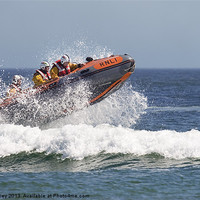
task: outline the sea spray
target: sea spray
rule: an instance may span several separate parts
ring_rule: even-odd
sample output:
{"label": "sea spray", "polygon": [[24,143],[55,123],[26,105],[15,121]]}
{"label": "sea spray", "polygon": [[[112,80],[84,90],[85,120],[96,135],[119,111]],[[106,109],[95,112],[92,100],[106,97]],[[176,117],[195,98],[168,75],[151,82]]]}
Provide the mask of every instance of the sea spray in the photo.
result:
{"label": "sea spray", "polygon": [[63,42],[60,44],[59,44],[57,48],[48,48],[43,54],[43,59],[45,59],[52,63],[59,59],[64,54],[68,54],[70,58],[70,62],[75,63],[82,63],[86,62],[85,58],[89,56],[93,58],[93,59],[97,59],[107,57],[113,54],[113,51],[106,46],[102,46],[94,43],[95,42],[90,41],[90,42],[85,39],[81,40],[74,41],[74,42],[69,44],[65,42]]}
{"label": "sea spray", "polygon": [[[18,103],[10,106],[4,109],[1,113],[4,119],[4,122],[11,122],[11,123],[34,126],[40,126],[45,124],[56,119],[70,114],[88,105],[89,100],[90,92],[87,81],[79,81],[79,84],[72,84],[63,86],[62,90],[57,90],[55,94],[55,90],[52,90],[47,93],[43,93],[35,95],[23,95],[18,98]],[[33,90],[30,90],[30,94],[31,92]]]}
{"label": "sea spray", "polygon": [[121,125],[124,127],[130,127],[135,124],[142,114],[144,114],[147,107],[147,98],[143,94],[134,91],[133,87],[128,83],[123,84],[125,85],[113,94],[112,94],[102,101],[96,104],[83,109],[73,113],[73,114],[62,119],[60,119],[45,126],[46,128],[55,127],[61,127],[65,124],[73,124],[73,125],[81,123],[96,126],[102,124],[108,124],[117,126]]}

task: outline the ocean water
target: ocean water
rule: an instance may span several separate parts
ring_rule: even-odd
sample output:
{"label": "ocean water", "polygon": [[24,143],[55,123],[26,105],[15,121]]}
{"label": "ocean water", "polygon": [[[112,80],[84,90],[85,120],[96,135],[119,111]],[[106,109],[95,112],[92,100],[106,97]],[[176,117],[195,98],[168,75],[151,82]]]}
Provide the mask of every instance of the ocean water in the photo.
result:
{"label": "ocean water", "polygon": [[[0,199],[67,199],[110,200],[157,199],[200,199],[200,77],[200,70],[189,69],[185,70],[178,70],[140,69],[136,68],[135,72],[121,89],[96,105],[90,106],[57,120],[37,126],[29,126],[12,123],[7,123],[1,118],[0,131]],[[30,69],[23,70],[19,69],[9,70],[1,70],[1,77],[0,88],[2,97],[13,74],[21,74],[25,77],[23,83],[24,87],[31,86],[31,78],[34,70]]]}

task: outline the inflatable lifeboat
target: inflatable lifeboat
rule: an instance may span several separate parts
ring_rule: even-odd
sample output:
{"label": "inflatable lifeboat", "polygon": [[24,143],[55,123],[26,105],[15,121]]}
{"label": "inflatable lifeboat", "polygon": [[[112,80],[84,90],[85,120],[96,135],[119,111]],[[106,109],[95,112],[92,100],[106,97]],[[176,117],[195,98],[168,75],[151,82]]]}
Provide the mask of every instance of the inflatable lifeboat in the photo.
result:
{"label": "inflatable lifeboat", "polygon": [[59,78],[51,81],[34,89],[31,88],[23,90],[21,94],[16,95],[12,97],[1,100],[0,107],[1,108],[5,107],[11,104],[16,104],[20,96],[27,96],[40,94],[44,92],[47,92],[53,89],[55,94],[56,90],[60,91],[63,85],[67,85],[70,86],[70,84],[77,82],[81,80],[87,80],[90,84],[91,96],[88,104],[93,104],[100,101],[121,87],[122,85],[129,77],[133,72],[135,68],[135,62],[133,58],[126,54],[122,55],[114,55],[105,58],[93,60],[85,63],[82,67],[75,70],[68,75]]}
{"label": "inflatable lifeboat", "polygon": [[[47,121],[53,120],[52,113],[54,113],[55,115],[54,119],[55,119],[61,116],[60,113],[70,114],[71,111],[78,110],[72,104],[76,96],[68,103],[70,108],[69,110],[66,105],[60,108],[58,106],[74,95],[72,88],[84,82],[88,83],[87,84],[87,88],[81,88],[84,95],[85,89],[89,90],[89,95],[87,98],[87,105],[91,105],[96,103],[102,100],[112,93],[119,89],[123,84],[130,76],[134,72],[135,66],[135,60],[130,56],[126,54],[122,55],[114,55],[105,58],[88,61],[80,68],[78,68],[69,74],[65,76],[53,80],[47,83],[36,88],[29,88],[22,91],[22,93],[13,96],[5,99],[1,99],[0,106],[1,113],[2,113],[11,121],[16,120],[18,113],[18,117],[21,121],[25,121],[28,119],[32,124],[33,118],[37,118],[35,112],[39,112],[37,107],[30,108],[33,102],[27,100],[33,100],[38,102],[39,106],[45,107],[44,104],[50,106],[51,102],[55,102],[59,105],[56,105],[57,108],[53,110],[49,110],[46,114],[40,114],[37,120],[41,121],[41,118],[45,115],[45,119],[50,118]],[[69,89],[71,92],[67,98],[61,98],[66,94],[64,93],[69,93]],[[78,95],[81,101],[82,96]],[[55,114],[58,111],[59,109],[59,114]],[[42,112],[45,110],[42,108]],[[51,116],[48,116],[50,112]]]}

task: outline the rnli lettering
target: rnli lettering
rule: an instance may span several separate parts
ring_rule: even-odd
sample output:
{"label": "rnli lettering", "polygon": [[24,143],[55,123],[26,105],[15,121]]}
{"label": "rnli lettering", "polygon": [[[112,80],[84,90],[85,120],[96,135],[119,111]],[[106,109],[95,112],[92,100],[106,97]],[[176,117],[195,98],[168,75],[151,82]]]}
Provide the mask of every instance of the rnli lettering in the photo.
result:
{"label": "rnli lettering", "polygon": [[[113,62],[111,59],[110,62],[111,64],[115,63],[115,61]],[[115,60],[117,61],[116,57]]]}
{"label": "rnli lettering", "polygon": [[111,57],[107,59],[102,59],[102,61],[97,63],[98,64],[94,65],[94,68],[97,69],[107,68],[107,67],[115,65],[123,61],[123,58],[121,56],[117,56],[115,57]]}
{"label": "rnli lettering", "polygon": [[103,62],[99,63],[101,67],[106,67],[104,66],[111,65],[117,63],[117,59],[115,58],[113,59],[107,60]]}
{"label": "rnli lettering", "polygon": [[104,62],[106,63],[104,64],[109,65],[110,64],[109,60]]}
{"label": "rnli lettering", "polygon": [[104,63],[99,63],[101,67],[104,67]]}

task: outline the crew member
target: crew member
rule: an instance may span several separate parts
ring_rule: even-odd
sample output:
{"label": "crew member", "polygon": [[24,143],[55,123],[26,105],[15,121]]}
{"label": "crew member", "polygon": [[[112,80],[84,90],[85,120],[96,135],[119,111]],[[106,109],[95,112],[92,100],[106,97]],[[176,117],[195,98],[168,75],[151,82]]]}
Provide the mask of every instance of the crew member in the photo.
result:
{"label": "crew member", "polygon": [[70,62],[70,59],[68,55],[66,54],[62,56],[60,60],[58,60],[54,63],[53,64],[53,65],[50,72],[52,79],[57,78],[61,76],[66,76],[64,75],[70,74],[70,72],[74,71],[74,70],[83,66],[83,64],[75,64]]}
{"label": "crew member", "polygon": [[19,75],[14,75],[13,78],[12,83],[9,87],[9,91],[8,89],[7,94],[8,98],[9,96],[13,96],[14,94],[21,93],[22,88],[21,90],[22,77]]}
{"label": "crew member", "polygon": [[32,79],[35,84],[35,86],[38,86],[48,82],[52,79],[50,74],[49,71],[50,66],[48,62],[44,61],[42,61],[40,67],[40,69],[36,70],[35,75],[34,73],[33,79]]}

